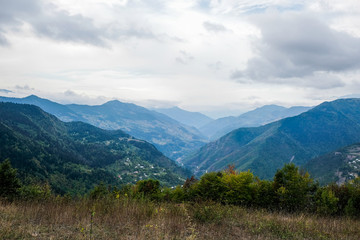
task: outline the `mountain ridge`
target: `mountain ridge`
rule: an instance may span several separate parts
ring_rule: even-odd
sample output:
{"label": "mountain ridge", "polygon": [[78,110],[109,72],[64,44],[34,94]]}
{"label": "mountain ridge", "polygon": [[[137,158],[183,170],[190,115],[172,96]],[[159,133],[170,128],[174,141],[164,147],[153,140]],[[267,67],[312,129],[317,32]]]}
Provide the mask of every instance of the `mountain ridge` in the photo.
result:
{"label": "mountain ridge", "polygon": [[300,166],[304,164],[309,160],[315,157],[335,149],[360,141],[360,135],[356,133],[360,132],[360,99],[341,99],[331,102],[325,102],[314,108],[297,116],[286,118],[263,126],[250,128],[240,128],[235,130],[215,141],[204,146],[197,152],[190,157],[184,160],[183,164],[194,171],[199,175],[207,171],[217,171],[223,169],[229,164],[234,164],[237,169],[242,171],[250,169],[257,175],[263,178],[269,178],[275,173],[276,169],[281,168],[283,164],[291,161]]}
{"label": "mountain ridge", "polygon": [[64,105],[32,95],[24,98],[12,98],[0,97],[0,101],[7,102],[24,103],[37,105],[47,112],[55,115],[64,121],[79,121],[86,122],[98,127],[109,130],[113,130],[120,129],[139,139],[143,139],[152,143],[167,156],[175,160],[182,157],[208,142],[197,129],[183,125],[165,115],[142,107],[131,103],[125,103],[115,100],[99,105],[94,106],[73,104]]}
{"label": "mountain ridge", "polygon": [[217,119],[203,126],[199,129],[204,135],[208,137],[212,140],[214,140],[238,128],[243,127],[256,127],[267,124],[271,122],[279,120],[283,118],[288,117],[295,116],[311,109],[311,107],[296,106],[288,108],[276,105],[265,105],[263,106],[237,116],[231,116]]}
{"label": "mountain ridge", "polygon": [[208,123],[214,120],[204,114],[197,112],[193,112],[187,111],[178,107],[174,107],[170,108],[156,108],[152,110],[159,112],[168,116],[178,121],[179,122],[189,126],[192,126],[198,129]]}

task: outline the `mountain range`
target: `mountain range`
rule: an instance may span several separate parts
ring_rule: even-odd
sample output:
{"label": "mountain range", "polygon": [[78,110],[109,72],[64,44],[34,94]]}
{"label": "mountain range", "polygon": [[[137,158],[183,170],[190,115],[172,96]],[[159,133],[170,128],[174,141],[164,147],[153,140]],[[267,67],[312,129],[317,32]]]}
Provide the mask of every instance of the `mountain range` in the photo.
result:
{"label": "mountain range", "polygon": [[192,112],[184,110],[178,107],[173,107],[171,108],[159,108],[153,109],[156,111],[166,115],[170,117],[183,124],[194,127],[198,129],[199,129],[203,126],[215,120],[201,113],[197,112]]}
{"label": "mountain range", "polygon": [[40,182],[48,182],[54,191],[58,193],[70,193],[75,194],[84,193],[100,182],[116,185],[131,183],[147,178],[159,179],[165,185],[172,186],[182,183],[191,173],[176,165],[174,161],[167,158],[152,145],[142,140],[137,139],[120,130],[104,130],[83,122],[63,122],[54,116],[33,105],[8,103],[0,103],[0,161],[9,158],[13,166],[18,169],[19,176],[25,183]]}
{"label": "mountain range", "polygon": [[297,116],[286,118],[263,126],[250,128],[240,128],[235,130],[215,141],[203,146],[200,150],[181,162],[195,172],[198,176],[208,171],[216,171],[224,169],[228,164],[234,164],[237,170],[246,170],[250,169],[256,175],[262,178],[271,178],[277,170],[282,167],[284,163],[293,162],[297,165],[301,166],[311,159],[344,146],[360,142],[360,99],[341,99],[331,102],[325,102],[312,109]]}
{"label": "mountain range", "polygon": [[232,131],[241,127],[255,127],[259,126],[275,121],[288,117],[296,116],[312,108],[310,107],[297,106],[288,108],[276,105],[265,105],[254,110],[244,113],[237,117],[231,116],[217,119],[202,126],[199,129],[202,133],[210,139],[213,140],[217,139]]}
{"label": "mountain range", "polygon": [[116,100],[108,102],[104,104],[95,106],[72,104],[64,105],[32,95],[24,98],[14,98],[0,97],[0,101],[7,102],[32,104],[38,106],[47,112],[54,115],[63,121],[82,121],[107,130],[121,130],[137,138],[145,140],[153,144],[168,157],[172,159],[181,159],[186,155],[204,145],[207,141],[197,129],[180,123],[173,119],[163,114],[129,103],[124,103]]}

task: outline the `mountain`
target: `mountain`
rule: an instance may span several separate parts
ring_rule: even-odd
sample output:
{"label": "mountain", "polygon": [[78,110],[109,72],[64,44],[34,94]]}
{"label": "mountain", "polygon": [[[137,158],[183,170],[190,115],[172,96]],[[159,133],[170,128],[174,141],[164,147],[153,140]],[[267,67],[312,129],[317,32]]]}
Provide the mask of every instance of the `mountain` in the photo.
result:
{"label": "mountain", "polygon": [[303,107],[299,106],[287,108],[281,106],[273,105],[267,105],[245,113],[237,117],[232,116],[228,117],[220,118],[209,123],[203,126],[199,129],[203,134],[213,140],[214,140],[232,131],[241,127],[255,127],[259,126],[288,117],[296,116],[312,108],[308,107]]}
{"label": "mountain", "polygon": [[332,182],[335,182],[340,185],[359,176],[360,176],[360,143],[356,143],[349,146],[344,147],[335,151],[328,153],[316,158],[310,160],[304,165],[304,169],[308,171],[315,180],[319,181],[320,184],[328,184]]}
{"label": "mountain", "polygon": [[163,184],[172,186],[180,183],[191,173],[179,167],[171,160],[166,157],[152,145],[142,140],[136,139],[120,130],[104,130],[82,122],[63,122],[54,116],[45,112],[38,107],[33,105],[8,103],[0,103],[0,161],[10,158],[13,166],[18,169],[20,178],[27,182],[48,182],[57,193],[64,193],[69,192],[75,194],[85,192],[101,181],[107,184],[123,184],[132,183],[143,178],[152,178],[160,180]]}
{"label": "mountain", "polygon": [[207,171],[217,171],[223,169],[229,164],[234,164],[238,170],[246,170],[250,169],[254,174],[263,178],[271,178],[275,173],[277,169],[282,167],[284,163],[293,162],[298,165],[303,165],[309,160],[322,154],[353,143],[360,142],[360,99],[341,99],[331,102],[326,102],[312,109],[297,116],[283,119],[263,126],[252,128],[240,128],[231,132],[219,139],[204,146],[196,153],[182,162],[186,166],[195,171],[200,175]]}
{"label": "mountain", "polygon": [[25,98],[12,98],[0,97],[0,101],[8,102],[32,104],[40,107],[45,111],[54,115],[63,121],[82,121],[107,130],[115,130],[120,129],[137,138],[145,140],[153,144],[162,152],[167,156],[173,159],[181,158],[185,155],[203,146],[207,141],[197,129],[184,125],[163,114],[129,103],[125,103],[115,100],[101,105],[93,106],[72,104],[68,105],[63,105],[32,95]]}
{"label": "mountain", "polygon": [[211,118],[201,113],[197,112],[193,112],[187,111],[177,107],[174,107],[170,108],[161,108],[153,109],[158,112],[166,115],[185,125],[192,126],[198,129],[214,120],[214,119]]}

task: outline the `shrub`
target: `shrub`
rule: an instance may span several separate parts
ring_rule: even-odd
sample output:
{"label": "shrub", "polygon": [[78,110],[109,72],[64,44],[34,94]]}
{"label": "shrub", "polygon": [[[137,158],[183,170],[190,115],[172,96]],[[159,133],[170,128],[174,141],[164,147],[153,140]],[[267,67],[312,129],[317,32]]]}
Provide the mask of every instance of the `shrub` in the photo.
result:
{"label": "shrub", "polygon": [[144,196],[149,197],[152,199],[159,199],[160,197],[160,182],[157,180],[149,179],[147,180],[141,180],[137,182],[134,188],[134,195],[140,197]]}
{"label": "shrub", "polygon": [[317,212],[324,215],[332,215],[336,214],[338,210],[338,206],[339,198],[337,198],[331,189],[325,188],[321,188],[323,189],[319,189],[318,194],[318,198],[316,202],[317,208]]}
{"label": "shrub", "polygon": [[40,185],[33,184],[31,185],[26,185],[21,187],[20,191],[20,195],[21,199],[26,200],[36,201],[45,200],[49,199],[52,195],[51,194],[51,189],[49,185],[48,184]]}
{"label": "shrub", "polygon": [[90,192],[90,199],[97,199],[104,198],[108,195],[109,195],[110,192],[103,182],[101,182],[101,183],[94,187],[95,188],[91,191]]}

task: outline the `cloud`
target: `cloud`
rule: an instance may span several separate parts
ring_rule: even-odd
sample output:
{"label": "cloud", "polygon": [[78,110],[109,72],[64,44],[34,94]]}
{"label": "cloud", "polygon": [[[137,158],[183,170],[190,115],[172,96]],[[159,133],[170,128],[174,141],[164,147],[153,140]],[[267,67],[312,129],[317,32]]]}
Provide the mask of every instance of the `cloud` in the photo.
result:
{"label": "cloud", "polygon": [[180,51],[180,56],[175,58],[176,62],[177,62],[185,65],[191,62],[194,58],[191,54],[183,50]]}
{"label": "cloud", "polygon": [[[261,38],[253,42],[253,45],[256,55],[248,61],[246,69],[234,71],[231,75],[231,78],[236,79],[247,78],[258,81],[271,82],[278,82],[285,79],[299,79],[309,77],[315,78],[319,75],[324,75],[324,72],[341,72],[358,69],[360,66],[360,39],[352,36],[347,33],[334,30],[314,16],[310,14],[300,14],[295,12],[281,13],[276,12],[263,15],[254,16],[251,20],[261,31]],[[342,85],[341,80],[337,81],[333,78],[330,85],[337,86]],[[309,84],[305,81],[304,85]]]}
{"label": "cloud", "polygon": [[14,87],[18,90],[22,90],[31,91],[36,89],[30,87],[27,85],[21,86],[17,85]]}
{"label": "cloud", "polygon": [[4,94],[13,93],[13,91],[5,89],[0,89],[0,93],[6,93]]}
{"label": "cloud", "polygon": [[105,45],[105,44],[101,36],[104,35],[103,29],[96,27],[91,19],[78,14],[79,15],[72,15],[68,12],[63,10],[58,10],[56,6],[52,4],[46,4],[39,0],[13,0],[9,1],[5,0],[0,0],[1,9],[0,12],[0,18],[2,23],[0,26],[0,32],[3,32],[2,37],[0,34],[0,43],[4,43],[8,42],[5,36],[7,32],[11,31],[14,27],[19,28],[25,23],[29,24],[37,35],[55,40],[86,43],[94,45]]}
{"label": "cloud", "polygon": [[[156,39],[160,37],[155,34],[146,26],[135,22],[129,23],[127,22],[123,23],[114,19],[113,22],[97,26],[92,18],[86,17],[80,14],[72,14],[66,10],[61,10],[54,4],[39,0],[13,0],[9,1],[5,0],[0,0],[0,45],[6,46],[10,44],[6,36],[7,34],[15,29],[20,29],[25,23],[30,25],[34,33],[41,37],[45,37],[53,40],[67,42],[84,43],[96,46],[107,47],[108,45],[107,40],[115,40],[133,37],[144,39]],[[120,10],[114,6],[114,10]]]}
{"label": "cloud", "polygon": [[0,47],[1,45],[4,46],[8,46],[9,44],[9,43],[4,34],[1,33],[1,30],[0,32]]}
{"label": "cloud", "polygon": [[212,32],[218,33],[221,32],[225,32],[229,31],[226,27],[221,24],[209,22],[208,21],[204,21],[206,22],[203,22],[203,26],[207,31]]}
{"label": "cloud", "polygon": [[221,69],[222,69],[223,65],[224,64],[220,61],[216,61],[216,62],[208,64],[206,65],[212,70],[217,71]]}

